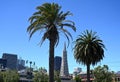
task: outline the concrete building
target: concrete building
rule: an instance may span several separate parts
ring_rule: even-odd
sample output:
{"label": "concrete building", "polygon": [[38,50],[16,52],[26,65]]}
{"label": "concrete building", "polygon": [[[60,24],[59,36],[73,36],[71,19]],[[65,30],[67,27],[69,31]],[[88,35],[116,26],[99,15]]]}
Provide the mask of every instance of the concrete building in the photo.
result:
{"label": "concrete building", "polygon": [[55,71],[59,71],[60,73],[61,64],[61,60],[63,59],[59,56],[55,56],[54,61],[54,69]]}
{"label": "concrete building", "polygon": [[24,60],[21,58],[18,59],[18,64],[23,65],[21,66],[25,66],[25,60]]}
{"label": "concrete building", "polygon": [[120,82],[120,71],[118,71],[115,75],[115,82]]}
{"label": "concrete building", "polygon": [[24,60],[20,58],[20,59],[17,60],[17,70],[21,70],[25,69],[25,60]]}
{"label": "concrete building", "polygon": [[61,66],[60,75],[62,77],[68,77],[69,76],[69,72],[68,65],[67,57],[66,44],[64,42],[64,48],[63,53]]}
{"label": "concrete building", "polygon": [[75,72],[79,73],[82,72],[82,68],[78,67],[76,67],[75,69],[74,67],[74,72]]}
{"label": "concrete building", "polygon": [[7,60],[5,59],[0,58],[0,69],[5,69],[7,65]]}
{"label": "concrete building", "polygon": [[75,69],[74,67],[73,76],[73,80],[78,74],[79,76],[80,72],[82,72],[82,68],[78,67],[76,67]]}
{"label": "concrete building", "polygon": [[17,55],[15,54],[3,53],[3,54],[2,58],[7,60],[7,64],[6,65],[8,66],[6,66],[8,69],[15,70],[17,69]]}

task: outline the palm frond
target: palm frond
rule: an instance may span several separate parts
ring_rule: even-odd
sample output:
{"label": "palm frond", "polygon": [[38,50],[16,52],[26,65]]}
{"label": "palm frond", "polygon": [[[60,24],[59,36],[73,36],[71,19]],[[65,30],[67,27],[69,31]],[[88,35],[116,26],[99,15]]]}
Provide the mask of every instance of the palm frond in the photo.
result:
{"label": "palm frond", "polygon": [[59,28],[60,31],[61,29],[62,34],[63,32],[66,37],[68,41],[68,47],[70,42],[69,36],[73,41],[72,35],[67,31],[67,30],[63,28]]}
{"label": "palm frond", "polygon": [[65,24],[60,25],[62,26],[66,26],[72,28],[75,32],[76,30],[75,26],[67,23]]}
{"label": "palm frond", "polygon": [[39,44],[40,44],[40,47],[42,45],[46,38],[47,40],[48,36],[48,32],[46,31],[43,36]]}
{"label": "palm frond", "polygon": [[40,11],[33,13],[33,16],[37,16],[35,15],[40,16],[41,15],[41,11]]}
{"label": "palm frond", "polygon": [[34,33],[40,30],[45,29],[45,27],[44,26],[40,26],[35,28],[30,32],[30,39]]}

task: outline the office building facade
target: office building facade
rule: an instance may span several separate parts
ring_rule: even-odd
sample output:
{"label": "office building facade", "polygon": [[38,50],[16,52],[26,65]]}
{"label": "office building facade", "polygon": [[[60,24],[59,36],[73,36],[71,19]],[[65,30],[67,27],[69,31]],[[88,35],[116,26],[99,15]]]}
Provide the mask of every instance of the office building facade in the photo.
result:
{"label": "office building facade", "polygon": [[5,69],[7,65],[7,60],[5,59],[0,58],[0,69]]}
{"label": "office building facade", "polygon": [[13,70],[17,70],[17,55],[15,54],[3,53],[3,54],[2,58],[7,60],[6,68],[7,67],[9,69]]}
{"label": "office building facade", "polygon": [[63,59],[59,56],[55,56],[54,61],[54,69],[55,71],[59,71],[60,73],[61,64],[61,60]]}
{"label": "office building facade", "polygon": [[20,58],[20,59],[17,60],[17,70],[21,70],[25,69],[25,60],[24,60]]}

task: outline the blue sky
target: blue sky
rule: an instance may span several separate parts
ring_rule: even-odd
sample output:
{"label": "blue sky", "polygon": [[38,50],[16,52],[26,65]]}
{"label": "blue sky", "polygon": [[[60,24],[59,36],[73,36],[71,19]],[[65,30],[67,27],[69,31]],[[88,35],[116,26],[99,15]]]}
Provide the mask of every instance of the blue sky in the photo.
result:
{"label": "blue sky", "polygon": [[[106,47],[105,53],[105,57],[101,63],[96,64],[99,65],[107,64],[111,70],[115,71],[119,71],[120,69],[120,63],[119,65],[120,59],[120,46],[120,37],[119,39],[120,31],[120,4],[119,6],[120,2],[119,0],[76,0],[72,1],[68,0],[1,0],[0,3],[0,57],[1,55],[1,58],[3,53],[11,53],[16,54],[23,59],[31,61],[35,61],[37,66],[40,67],[44,67],[48,69],[48,67],[49,43],[47,39],[40,48],[38,44],[42,36],[38,33],[34,34],[30,41],[29,40],[29,36],[26,30],[29,25],[28,19],[36,10],[35,8],[40,5],[41,5],[46,2],[54,2],[59,4],[64,12],[68,11],[72,11],[70,12],[74,14],[66,19],[68,19],[74,21],[76,26],[77,30],[78,31],[74,32],[70,29],[68,29],[71,33],[73,36],[73,40],[70,45],[67,49],[68,57],[69,70],[72,74],[74,67],[80,67],[84,70],[86,70],[86,66],[76,63],[75,58],[74,60],[72,48],[73,48],[72,42],[76,39],[78,35],[86,29],[96,31],[98,36],[102,39]],[[58,56],[62,56],[62,53],[64,45],[63,45],[65,41],[67,41],[65,37],[61,34],[59,45],[55,48],[55,55]],[[90,67],[94,68],[93,66]]]}

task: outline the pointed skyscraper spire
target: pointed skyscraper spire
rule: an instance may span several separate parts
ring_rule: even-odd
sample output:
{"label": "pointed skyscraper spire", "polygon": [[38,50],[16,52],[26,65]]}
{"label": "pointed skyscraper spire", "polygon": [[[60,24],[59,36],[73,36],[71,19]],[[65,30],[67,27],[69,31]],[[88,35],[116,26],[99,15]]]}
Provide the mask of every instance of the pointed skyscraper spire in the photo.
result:
{"label": "pointed skyscraper spire", "polygon": [[61,65],[60,76],[65,78],[66,77],[70,76],[69,75],[68,65],[67,56],[66,43],[64,43],[64,47],[63,52],[62,61]]}
{"label": "pointed skyscraper spire", "polygon": [[62,51],[66,51],[66,42],[64,42],[64,50]]}

